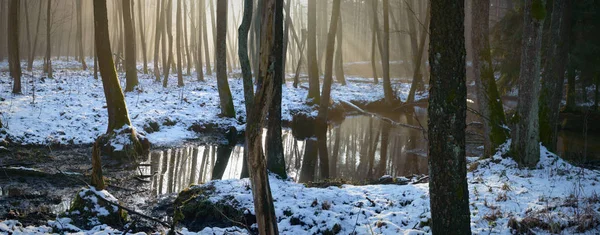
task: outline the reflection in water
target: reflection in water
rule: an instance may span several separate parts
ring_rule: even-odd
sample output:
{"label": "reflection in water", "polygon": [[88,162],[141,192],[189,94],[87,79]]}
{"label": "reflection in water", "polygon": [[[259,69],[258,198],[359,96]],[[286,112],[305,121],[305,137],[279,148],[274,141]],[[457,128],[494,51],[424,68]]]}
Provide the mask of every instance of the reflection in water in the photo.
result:
{"label": "reflection in water", "polygon": [[600,162],[600,136],[591,134],[585,135],[584,133],[572,131],[560,131],[559,134],[557,147],[558,147],[557,151],[563,158],[576,164],[595,165],[597,166]]}
{"label": "reflection in water", "polygon": [[[326,142],[329,153],[329,173],[331,178],[360,181],[377,178],[383,175],[404,176],[427,173],[427,143],[421,131],[403,127],[396,127],[378,119],[365,116],[347,117],[341,124],[328,128]],[[142,168],[142,174],[149,175],[155,174],[151,181],[152,187],[156,194],[161,194],[177,192],[192,184],[204,183],[212,179],[226,179],[239,178],[242,170],[243,160],[243,145],[202,145],[200,146],[186,146],[163,150],[152,151],[145,162],[147,166]],[[292,178],[300,182],[320,180],[318,150],[316,137],[303,140],[294,139],[291,130],[284,130],[282,136],[288,174]],[[415,114],[397,114],[388,117],[396,121],[417,126],[426,124],[426,109],[415,108]]]}

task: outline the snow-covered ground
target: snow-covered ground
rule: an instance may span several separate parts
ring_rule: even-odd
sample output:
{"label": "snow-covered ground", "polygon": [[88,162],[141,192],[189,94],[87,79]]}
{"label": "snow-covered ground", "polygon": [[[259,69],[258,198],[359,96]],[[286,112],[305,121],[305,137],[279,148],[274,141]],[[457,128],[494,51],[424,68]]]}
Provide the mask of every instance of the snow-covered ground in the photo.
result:
{"label": "snow-covered ground", "polygon": [[[54,79],[42,78],[42,61],[35,61],[33,73],[24,71],[22,82],[23,95],[12,95],[12,82],[8,74],[8,64],[0,61],[0,118],[5,127],[6,133],[0,133],[0,139],[7,138],[16,143],[41,145],[52,144],[89,144],[106,131],[108,121],[105,100],[101,81],[93,79],[93,67],[84,72],[77,61],[53,61]],[[125,93],[130,118],[134,127],[141,131],[150,121],[160,124],[160,131],[147,134],[148,139],[155,145],[170,145],[189,139],[198,138],[197,134],[187,129],[193,124],[211,124],[223,127],[233,126],[240,130],[244,129],[245,110],[243,100],[243,87],[239,71],[231,74],[229,81],[236,111],[236,118],[223,118],[219,116],[220,110],[215,76],[206,76],[206,82],[198,82],[194,73],[190,76],[185,76],[185,87],[176,87],[177,81],[176,75],[171,74],[168,88],[163,88],[161,83],[155,83],[152,75],[139,74],[140,83],[136,91]],[[362,80],[366,82],[350,82],[345,86],[334,83],[332,89],[332,100],[337,101],[342,100],[368,102],[375,101],[383,98],[382,84],[374,85],[369,79],[352,77],[347,79],[354,81]],[[292,83],[288,81],[283,88],[282,116],[284,120],[291,120],[294,113],[301,111],[316,114],[315,109],[305,104],[307,90],[303,88],[293,88]],[[394,88],[401,99],[405,100],[411,84],[395,83]],[[120,73],[121,84],[124,88],[124,75]],[[425,98],[421,94],[416,99]],[[94,61],[88,61],[91,66]]]}
{"label": "snow-covered ground", "polygon": [[[495,156],[484,160],[470,159],[468,178],[469,185],[471,220],[471,229],[474,234],[510,234],[514,232],[509,225],[527,221],[531,227],[525,228],[536,234],[548,234],[552,233],[574,234],[579,232],[580,227],[585,234],[600,234],[598,211],[600,207],[599,187],[600,172],[576,167],[566,162],[542,147],[540,161],[535,169],[519,169],[514,161],[500,156],[508,150],[507,143]],[[341,187],[311,188],[289,181],[284,181],[271,177],[271,184],[280,234],[319,234],[337,227],[339,234],[427,234],[431,232],[428,225],[431,215],[429,205],[428,184],[388,185],[375,185],[359,186],[345,185]],[[254,211],[248,179],[214,181],[208,182],[217,189],[209,199],[216,202],[226,197],[235,199],[238,203],[236,207]],[[56,221],[49,221],[47,226],[22,228],[17,221],[11,220],[0,222],[0,231],[20,233],[47,233],[60,222],[61,226],[68,226],[69,220],[58,217]],[[207,228],[197,233],[193,233],[184,228],[181,232],[185,234],[247,234],[244,228]],[[81,231],[82,234],[94,234],[98,232],[113,234],[120,233],[104,224],[88,231]],[[530,225],[536,224],[544,229]]]}

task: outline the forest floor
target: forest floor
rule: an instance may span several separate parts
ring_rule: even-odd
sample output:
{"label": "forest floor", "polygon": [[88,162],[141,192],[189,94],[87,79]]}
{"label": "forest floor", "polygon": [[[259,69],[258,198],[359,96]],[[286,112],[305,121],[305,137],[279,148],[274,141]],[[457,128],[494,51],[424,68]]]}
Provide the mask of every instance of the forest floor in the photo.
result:
{"label": "forest floor", "polygon": [[[512,159],[504,157],[508,148],[506,143],[493,157],[486,159],[469,158],[468,183],[472,233],[477,234],[512,234],[516,233],[555,234],[596,234],[600,232],[599,222],[600,198],[597,193],[600,189],[600,172],[581,168],[570,164],[542,147],[540,161],[535,169],[520,169]],[[271,176],[270,179],[280,234],[430,234],[430,216],[428,184],[398,178],[396,182],[408,182],[408,184],[366,185],[360,186],[343,184],[338,186],[320,187],[310,187]],[[209,201],[215,205],[226,204],[241,211],[254,213],[249,179],[234,180],[216,180],[190,189],[203,189]],[[87,230],[76,227],[69,218],[58,217],[34,226],[23,226],[19,220],[7,220],[0,222],[0,232],[26,233],[47,233],[76,232],[80,234],[93,234],[97,233],[120,234],[123,228],[112,228],[104,224],[95,226]],[[181,234],[248,234],[253,226],[221,227],[204,227],[198,232],[191,232],[187,227],[177,227]],[[172,202],[176,195],[170,195],[161,200]],[[163,203],[152,202],[157,208]],[[155,232],[167,232],[158,228]],[[136,203],[126,203],[129,207]]]}
{"label": "forest floor", "polygon": [[[0,137],[13,145],[87,145],[93,143],[96,138],[106,132],[108,120],[102,82],[93,78],[93,67],[84,72],[77,61],[52,61],[55,71],[53,79],[43,77],[41,61],[35,61],[33,72],[24,72],[22,83],[22,95],[12,95],[12,81],[9,76],[6,62],[0,62],[0,76],[0,118],[4,127]],[[194,126],[205,128],[215,127],[225,130],[231,126],[240,131],[245,129],[245,111],[242,80],[239,71],[230,74],[229,83],[236,112],[235,118],[225,118],[220,116],[219,100],[215,76],[205,76],[206,82],[196,81],[195,71],[191,76],[184,76],[185,86],[177,87],[177,78],[175,74],[170,75],[167,89],[162,87],[162,82],[155,82],[152,74],[138,74],[140,84],[135,91],[124,93],[132,125],[140,131],[146,129],[146,136],[154,146],[175,145],[186,140],[202,137],[190,129]],[[333,102],[345,101],[368,103],[383,99],[383,91],[382,84],[373,84],[371,79],[348,77],[348,85],[342,86],[338,83],[333,84],[331,95]],[[282,121],[291,121],[294,114],[301,112],[316,116],[317,108],[306,103],[307,92],[306,83],[302,83],[298,88],[294,88],[289,77],[283,89],[282,110]],[[402,100],[406,100],[411,84],[395,82],[394,89]],[[417,99],[426,98],[427,92],[417,95]],[[122,84],[124,88],[124,74],[120,74]]]}

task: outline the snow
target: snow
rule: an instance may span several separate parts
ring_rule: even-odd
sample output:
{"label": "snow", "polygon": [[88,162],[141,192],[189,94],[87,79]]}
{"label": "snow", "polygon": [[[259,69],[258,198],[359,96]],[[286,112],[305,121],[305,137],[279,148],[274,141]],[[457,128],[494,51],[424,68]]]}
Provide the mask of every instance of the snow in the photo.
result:
{"label": "snow", "polygon": [[[101,80],[93,79],[93,69],[82,71],[78,62],[72,61],[53,61],[54,79],[45,78],[41,70],[41,61],[35,61],[33,72],[24,71],[22,82],[22,95],[11,95],[12,83],[7,70],[0,69],[0,118],[5,127],[6,134],[0,133],[0,139],[8,138],[15,143],[25,145],[32,144],[39,145],[62,144],[92,144],[97,137],[106,132],[108,119],[104,94]],[[205,76],[206,82],[198,82],[194,73],[190,76],[184,76],[185,87],[176,87],[177,75],[170,75],[168,88],[163,88],[161,83],[155,83],[153,75],[139,74],[139,85],[135,91],[126,93],[125,97],[133,127],[143,134],[143,127],[152,121],[160,124],[160,131],[146,134],[150,142],[156,145],[175,145],[189,139],[199,138],[198,134],[188,129],[193,124],[205,125],[210,124],[225,128],[231,126],[239,130],[245,129],[245,111],[243,99],[243,87],[241,76],[234,72],[228,77],[236,111],[236,118],[224,118],[219,116],[220,111],[218,94],[215,76]],[[336,102],[343,100],[347,101],[370,102],[383,99],[382,84],[373,84],[369,78],[347,77],[349,85],[343,86],[334,82],[332,89],[332,100]],[[307,90],[303,88],[293,88],[291,78],[283,87],[282,114],[283,121],[290,121],[295,113],[302,111],[316,115],[316,108],[306,105]],[[395,83],[394,88],[401,100],[406,100],[411,84]],[[417,100],[427,98],[427,91],[416,96]],[[0,68],[8,68],[7,62],[0,62]],[[121,85],[124,86],[124,74],[120,74]],[[173,125],[162,125],[170,121]],[[90,59],[87,64],[94,64]],[[308,86],[302,82],[301,86]]]}

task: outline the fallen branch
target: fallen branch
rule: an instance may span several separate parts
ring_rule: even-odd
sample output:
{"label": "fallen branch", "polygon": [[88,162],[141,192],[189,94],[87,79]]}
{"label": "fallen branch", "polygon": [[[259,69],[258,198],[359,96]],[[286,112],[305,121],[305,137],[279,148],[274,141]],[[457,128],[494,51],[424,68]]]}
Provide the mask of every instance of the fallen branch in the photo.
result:
{"label": "fallen branch", "polygon": [[389,118],[383,117],[374,113],[368,112],[349,102],[347,101],[342,100],[338,101],[354,109],[360,113],[366,115],[380,119],[391,124],[395,126],[398,126],[410,128],[417,130],[424,131],[422,132],[427,133],[425,129],[421,127],[402,123],[397,122]]}
{"label": "fallen branch", "polygon": [[117,203],[115,203],[106,199],[101,196],[96,194],[97,198],[107,203],[117,207],[121,209],[126,211],[131,214],[137,215],[143,218],[151,221],[156,222],[168,228],[172,228],[171,227],[169,224],[158,219],[150,216],[145,215],[132,209],[130,209],[121,205]]}

